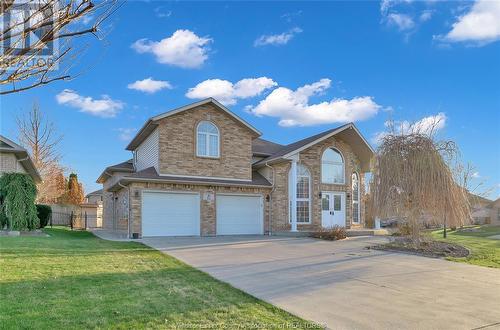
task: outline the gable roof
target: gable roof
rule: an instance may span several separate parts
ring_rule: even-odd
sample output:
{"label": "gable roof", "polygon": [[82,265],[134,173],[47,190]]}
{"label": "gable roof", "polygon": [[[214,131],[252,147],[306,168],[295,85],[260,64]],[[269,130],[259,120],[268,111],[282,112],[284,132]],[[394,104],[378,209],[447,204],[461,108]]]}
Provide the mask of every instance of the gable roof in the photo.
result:
{"label": "gable roof", "polygon": [[258,136],[262,135],[260,131],[244,120],[231,111],[219,102],[213,98],[209,98],[163,113],[153,117],[149,118],[144,125],[128,145],[125,149],[132,151],[139,146],[141,142],[145,140],[158,125],[157,122],[162,119],[182,112],[190,110],[202,105],[211,104],[230,115],[232,117],[241,123],[246,127],[252,131]]}
{"label": "gable roof", "polygon": [[103,183],[108,178],[115,172],[134,172],[134,167],[132,158],[128,160],[114,165],[113,165],[106,167],[102,173],[100,175],[96,181],[98,183]]}
{"label": "gable roof", "polygon": [[322,141],[332,136],[337,135],[341,136],[351,147],[358,156],[363,164],[362,169],[368,171],[369,164],[370,160],[374,153],[373,149],[367,141],[361,134],[354,123],[349,123],[323,132],[287,145],[277,151],[268,157],[254,164],[256,167],[268,163],[276,162],[285,159]]}
{"label": "gable roof", "polygon": [[103,193],[103,189],[101,189],[88,193],[85,197],[89,198],[87,197],[91,196],[101,196]]}
{"label": "gable roof", "polygon": [[16,158],[22,165],[26,171],[33,179],[37,183],[41,183],[42,179],[39,173],[29,155],[26,149],[9,139],[2,135],[0,135],[0,152],[11,153],[15,154]]}
{"label": "gable roof", "polygon": [[467,190],[467,195],[470,205],[479,204],[487,205],[492,203],[493,201],[484,197],[474,194],[468,191]]}
{"label": "gable roof", "polygon": [[253,155],[258,156],[269,156],[277,152],[286,146],[279,144],[260,138],[257,138],[252,141],[252,151]]}

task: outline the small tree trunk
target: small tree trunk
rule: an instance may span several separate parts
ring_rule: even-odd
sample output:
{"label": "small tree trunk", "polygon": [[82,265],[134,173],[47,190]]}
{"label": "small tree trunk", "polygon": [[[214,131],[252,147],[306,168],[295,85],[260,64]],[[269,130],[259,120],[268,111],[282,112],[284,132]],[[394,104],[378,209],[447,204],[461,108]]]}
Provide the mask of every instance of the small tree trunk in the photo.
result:
{"label": "small tree trunk", "polygon": [[444,227],[443,234],[443,238],[447,238],[447,225],[446,220],[446,216],[445,214],[444,221]]}

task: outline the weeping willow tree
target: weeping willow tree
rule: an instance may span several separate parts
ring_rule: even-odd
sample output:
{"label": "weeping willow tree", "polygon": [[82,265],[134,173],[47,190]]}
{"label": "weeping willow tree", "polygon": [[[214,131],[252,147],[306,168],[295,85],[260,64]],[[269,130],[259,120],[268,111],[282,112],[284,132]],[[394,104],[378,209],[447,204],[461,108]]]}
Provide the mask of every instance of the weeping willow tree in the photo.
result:
{"label": "weeping willow tree", "polygon": [[457,154],[456,145],[452,142],[435,142],[431,135],[414,132],[407,134],[389,134],[384,137],[378,149],[374,164],[372,195],[375,216],[382,218],[395,217],[402,219],[409,227],[411,236],[418,241],[420,230],[423,224],[461,227],[471,219],[469,202],[465,191],[454,179],[453,172],[449,165]]}
{"label": "weeping willow tree", "polygon": [[39,227],[39,221],[36,210],[35,201],[37,191],[36,186],[32,178],[28,174],[14,173],[4,173],[0,178],[0,221],[2,229],[6,228],[10,230],[33,230]]}

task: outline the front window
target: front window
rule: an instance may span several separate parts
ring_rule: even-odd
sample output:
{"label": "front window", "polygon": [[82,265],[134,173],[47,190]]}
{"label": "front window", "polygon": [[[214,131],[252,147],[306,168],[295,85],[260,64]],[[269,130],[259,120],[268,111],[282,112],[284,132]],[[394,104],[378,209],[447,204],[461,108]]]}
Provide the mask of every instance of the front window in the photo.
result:
{"label": "front window", "polygon": [[352,176],[352,205],[353,223],[359,223],[360,216],[359,197],[360,199],[359,192],[359,178],[357,173],[353,173]]}
{"label": "front window", "polygon": [[332,184],[344,184],[344,161],[342,156],[338,150],[330,148],[325,150],[322,156],[321,164],[321,168],[322,182]]}
{"label": "front window", "polygon": [[215,158],[219,157],[219,131],[217,127],[212,123],[208,121],[203,121],[198,124],[197,129],[197,156],[204,157],[213,157]]}
{"label": "front window", "polygon": [[[297,167],[297,198],[296,196],[297,204],[297,223],[310,223],[310,195],[311,185],[310,187],[311,178],[310,173],[308,169],[302,165],[298,164]],[[293,181],[291,179],[292,173],[290,170],[289,175],[289,191],[292,191],[290,183]],[[289,198],[290,202],[290,211],[292,207],[291,201],[292,197],[290,194]],[[289,219],[291,223],[291,211],[289,214]]]}

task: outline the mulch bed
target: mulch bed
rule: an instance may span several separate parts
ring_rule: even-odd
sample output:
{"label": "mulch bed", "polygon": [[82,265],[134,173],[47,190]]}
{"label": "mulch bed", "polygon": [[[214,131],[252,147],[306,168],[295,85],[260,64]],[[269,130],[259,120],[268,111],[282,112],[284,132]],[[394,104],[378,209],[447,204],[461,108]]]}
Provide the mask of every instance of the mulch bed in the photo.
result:
{"label": "mulch bed", "polygon": [[396,237],[389,243],[369,247],[372,249],[391,251],[402,252],[437,258],[450,257],[460,258],[461,257],[467,257],[470,253],[470,251],[464,247],[456,244],[431,240],[425,240],[417,244],[409,238],[405,237]]}

